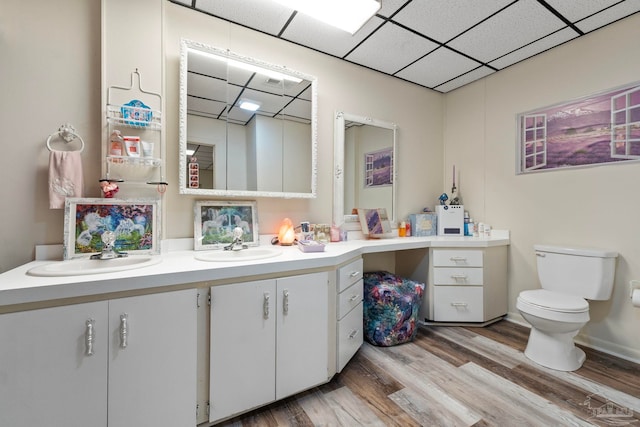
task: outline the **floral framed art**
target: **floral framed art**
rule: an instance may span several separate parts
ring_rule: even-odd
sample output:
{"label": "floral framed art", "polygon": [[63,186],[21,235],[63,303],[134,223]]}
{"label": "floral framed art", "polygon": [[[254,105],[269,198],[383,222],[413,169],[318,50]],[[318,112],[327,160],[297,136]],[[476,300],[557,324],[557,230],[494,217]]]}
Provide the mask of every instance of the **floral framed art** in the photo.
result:
{"label": "floral framed art", "polygon": [[194,250],[218,249],[233,242],[233,230],[237,227],[243,228],[243,243],[249,246],[259,246],[259,240],[257,214],[257,205],[255,201],[196,201],[194,208]]}
{"label": "floral framed art", "polygon": [[67,198],[65,203],[64,252],[63,258],[66,260],[101,252],[103,244],[101,235],[106,231],[112,231],[116,234],[115,250],[134,254],[138,253],[155,254],[160,254],[160,201],[153,199],[119,199],[97,198]]}

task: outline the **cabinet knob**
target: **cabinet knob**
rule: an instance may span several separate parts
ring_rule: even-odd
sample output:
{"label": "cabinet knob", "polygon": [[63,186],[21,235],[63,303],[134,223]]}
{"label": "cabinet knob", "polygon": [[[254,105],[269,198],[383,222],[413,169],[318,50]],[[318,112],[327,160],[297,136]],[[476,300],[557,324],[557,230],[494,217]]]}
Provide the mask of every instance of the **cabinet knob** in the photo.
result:
{"label": "cabinet knob", "polygon": [[464,274],[452,274],[450,277],[455,280],[466,280],[468,276]]}
{"label": "cabinet knob", "polygon": [[360,298],[360,295],[359,294],[355,294],[348,300],[351,302],[355,301]]}
{"label": "cabinet knob", "polygon": [[94,355],[94,350],[93,346],[94,340],[94,334],[95,320],[90,318],[86,321],[85,338],[85,355],[90,356]]}
{"label": "cabinet knob", "polygon": [[467,258],[466,257],[456,256],[454,257],[450,257],[450,260],[453,262],[466,262],[467,260]]}
{"label": "cabinet knob", "polygon": [[468,304],[463,302],[452,302],[449,304],[457,309],[462,309],[466,310],[468,306]]}
{"label": "cabinet knob", "polygon": [[354,277],[362,275],[360,271],[352,271],[354,272],[350,273],[350,277]]}
{"label": "cabinet knob", "polygon": [[348,339],[352,339],[356,337],[358,335],[359,331],[359,330],[355,329],[357,330],[352,330],[348,336]]}

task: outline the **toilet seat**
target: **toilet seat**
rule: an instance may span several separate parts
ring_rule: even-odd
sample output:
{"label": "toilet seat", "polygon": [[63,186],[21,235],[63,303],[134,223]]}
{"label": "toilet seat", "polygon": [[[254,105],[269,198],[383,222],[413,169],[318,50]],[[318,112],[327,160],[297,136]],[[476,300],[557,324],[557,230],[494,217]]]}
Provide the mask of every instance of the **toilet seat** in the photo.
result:
{"label": "toilet seat", "polygon": [[534,290],[529,290],[521,292],[518,296],[526,303],[550,310],[564,312],[583,312],[589,310],[588,302],[583,298],[572,295],[564,294],[543,289],[538,289]]}
{"label": "toilet seat", "polygon": [[522,291],[517,298],[517,309],[532,315],[545,319],[564,322],[579,323],[589,321],[589,306],[587,301],[582,298],[576,296],[558,293],[542,289]]}

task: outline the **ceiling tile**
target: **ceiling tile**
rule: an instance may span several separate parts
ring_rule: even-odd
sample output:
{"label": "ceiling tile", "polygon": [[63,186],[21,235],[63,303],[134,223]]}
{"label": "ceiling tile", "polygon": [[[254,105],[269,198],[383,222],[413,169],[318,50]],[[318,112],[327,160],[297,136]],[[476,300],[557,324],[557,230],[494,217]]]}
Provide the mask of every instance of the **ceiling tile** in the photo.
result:
{"label": "ceiling tile", "polygon": [[322,23],[302,14],[297,14],[282,35],[282,38],[304,46],[342,58],[370,34],[385,21],[378,17],[371,18],[359,31],[352,35],[347,32],[337,29],[327,24]]}
{"label": "ceiling tile", "polygon": [[573,23],[586,17],[602,10],[620,1],[621,0],[600,0],[578,1],[556,0],[546,0],[547,3]]}
{"label": "ceiling tile", "polygon": [[628,0],[617,5],[584,20],[576,24],[579,29],[586,33],[592,31],[610,23],[640,11],[640,0]]}
{"label": "ceiling tile", "polygon": [[435,89],[441,92],[445,93],[487,76],[495,72],[495,71],[490,68],[485,66],[480,67],[468,73],[453,80],[436,87]]}
{"label": "ceiling tile", "polygon": [[439,48],[439,49],[423,58],[405,69],[397,73],[396,76],[428,87],[434,87],[471,70],[479,66],[477,62],[452,51],[446,48]]}
{"label": "ceiling tile", "polygon": [[499,14],[493,17],[455,39],[448,45],[481,61],[488,62],[516,49],[521,46],[530,43],[551,33],[565,26],[563,22],[544,7],[534,0],[520,0]]}
{"label": "ceiling tile", "polygon": [[293,12],[293,10],[280,5],[274,2],[267,2],[263,0],[196,0],[196,8],[204,11],[218,17],[274,35],[278,35]]}
{"label": "ceiling tile", "polygon": [[377,13],[383,16],[388,17],[392,16],[397,10],[410,0],[384,0],[379,11]]}
{"label": "ceiling tile", "polygon": [[438,45],[426,39],[404,29],[392,23],[388,22],[345,58],[347,60],[390,74],[392,74],[429,52],[438,47]]}
{"label": "ceiling tile", "polygon": [[496,60],[491,62],[488,64],[498,69],[502,69],[513,64],[528,58],[579,36],[580,35],[571,28],[567,27],[531,44],[527,45]]}
{"label": "ceiling tile", "polygon": [[450,0],[446,1],[436,0],[422,0],[412,2],[399,12],[393,19],[398,22],[434,39],[442,43],[446,42],[462,32],[470,28],[512,2],[512,0],[484,0],[480,1],[462,0]]}

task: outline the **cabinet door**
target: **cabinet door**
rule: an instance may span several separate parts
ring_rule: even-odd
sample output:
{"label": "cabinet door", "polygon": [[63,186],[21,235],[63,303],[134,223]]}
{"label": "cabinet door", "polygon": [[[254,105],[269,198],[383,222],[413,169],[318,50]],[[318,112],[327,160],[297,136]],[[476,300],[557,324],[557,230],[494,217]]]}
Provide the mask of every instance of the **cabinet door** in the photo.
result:
{"label": "cabinet door", "polygon": [[[107,427],[107,302],[97,302],[0,315],[0,426],[31,427],[36,425],[61,426],[67,427],[100,426]],[[86,355],[87,319],[93,319],[93,356]]]}
{"label": "cabinet door", "polygon": [[244,283],[216,286],[211,288],[210,382],[210,421],[215,421],[264,404],[273,401],[275,397],[275,349],[276,287],[274,279]]}
{"label": "cabinet door", "polygon": [[113,300],[109,302],[110,338],[108,404],[109,427],[141,426],[168,427],[196,425],[196,289],[171,292]]}
{"label": "cabinet door", "polygon": [[278,307],[276,385],[276,400],[327,381],[328,375],[328,272],[310,274],[277,279]]}

